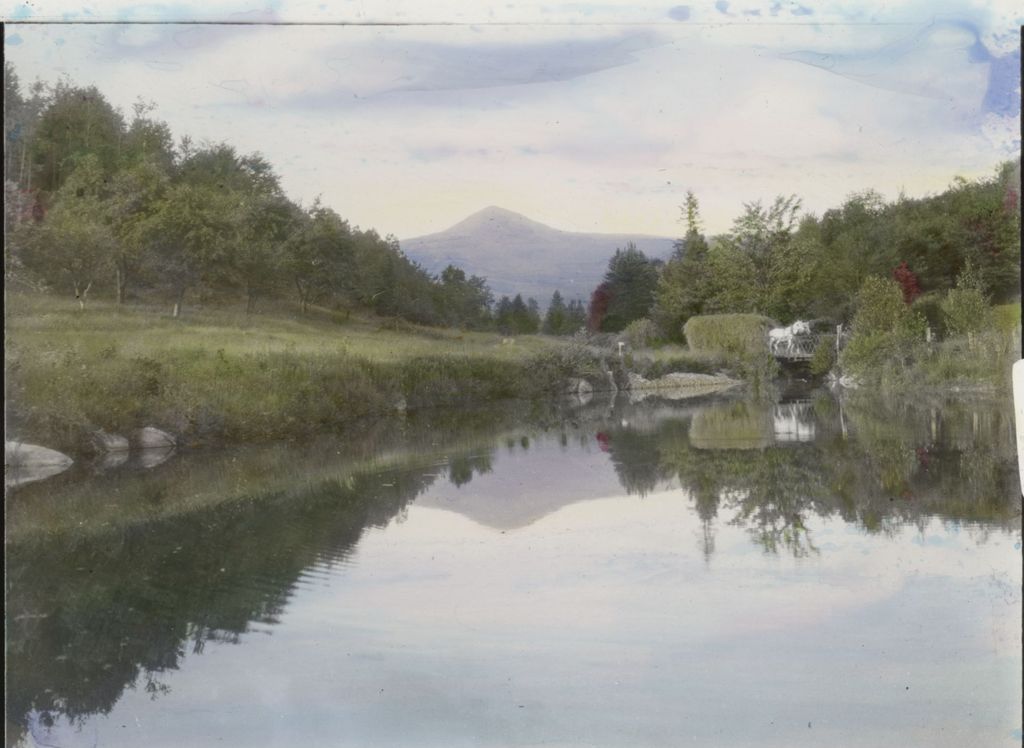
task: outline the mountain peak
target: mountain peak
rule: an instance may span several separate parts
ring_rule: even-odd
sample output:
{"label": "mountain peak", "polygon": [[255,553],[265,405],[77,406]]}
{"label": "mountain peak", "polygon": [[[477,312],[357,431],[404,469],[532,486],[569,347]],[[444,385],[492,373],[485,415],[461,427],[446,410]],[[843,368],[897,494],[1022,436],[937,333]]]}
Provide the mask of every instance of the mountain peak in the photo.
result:
{"label": "mountain peak", "polygon": [[484,208],[478,211],[470,216],[483,217],[514,218],[526,218],[523,215],[499,206],[492,205]]}
{"label": "mountain peak", "polygon": [[444,231],[424,236],[403,239],[402,246],[407,255],[421,264],[428,272],[437,273],[448,264],[455,264],[470,274],[484,276],[495,295],[522,293],[543,302],[559,289],[565,299],[586,299],[603,276],[608,260],[616,250],[633,240],[649,257],[664,258],[671,254],[675,240],[670,238],[625,234],[605,234],[570,232],[553,228],[508,209],[492,205],[481,209]]}
{"label": "mountain peak", "polygon": [[492,205],[479,210],[454,226],[450,230],[476,230],[485,228],[492,230],[497,227],[506,227],[511,226],[522,227],[533,226],[551,230],[545,226],[528,218],[523,215],[501,207]]}

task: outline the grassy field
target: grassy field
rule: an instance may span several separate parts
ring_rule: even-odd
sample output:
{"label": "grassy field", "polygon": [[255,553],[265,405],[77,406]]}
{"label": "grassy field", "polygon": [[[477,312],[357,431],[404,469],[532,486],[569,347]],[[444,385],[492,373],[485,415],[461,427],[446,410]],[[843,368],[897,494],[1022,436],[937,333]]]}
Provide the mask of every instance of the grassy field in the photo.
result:
{"label": "grassy field", "polygon": [[81,312],[72,301],[42,295],[8,294],[6,316],[7,345],[5,355],[9,431],[14,437],[71,452],[88,451],[89,434],[97,429],[123,433],[150,424],[170,431],[189,443],[217,441],[260,441],[315,433],[400,410],[554,394],[575,369],[564,353],[566,344],[541,336],[520,337],[507,344],[500,335],[418,327],[404,322],[318,310],[302,317],[285,307],[253,315],[227,308],[194,310],[175,320],[165,310],[132,305],[121,310],[109,302],[96,302]]}
{"label": "grassy field", "polygon": [[503,337],[495,333],[464,332],[418,326],[402,321],[346,314],[318,308],[303,316],[284,305],[256,315],[229,308],[189,310],[179,319],[172,318],[165,307],[126,306],[123,310],[110,302],[92,302],[83,313],[71,298],[11,293],[7,298],[7,334],[13,341],[50,353],[72,350],[85,355],[114,347],[125,356],[154,356],[198,349],[223,352],[229,356],[276,353],[350,355],[378,362],[401,361],[419,355],[460,355],[512,361],[553,346],[556,340],[542,336],[519,337],[510,345],[502,343]]}

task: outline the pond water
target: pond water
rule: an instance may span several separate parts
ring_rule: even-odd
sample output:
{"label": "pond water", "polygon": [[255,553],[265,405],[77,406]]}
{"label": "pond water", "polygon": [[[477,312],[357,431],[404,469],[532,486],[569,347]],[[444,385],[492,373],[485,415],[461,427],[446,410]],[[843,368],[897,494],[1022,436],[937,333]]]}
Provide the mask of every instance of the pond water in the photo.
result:
{"label": "pond water", "polygon": [[357,438],[187,454],[114,466],[88,466],[14,490],[7,503],[7,731],[9,744],[24,746],[908,746],[1021,745],[1021,523],[1012,419],[1004,401],[907,401],[814,392],[773,402],[731,399],[576,402],[459,414],[426,414],[368,429]]}

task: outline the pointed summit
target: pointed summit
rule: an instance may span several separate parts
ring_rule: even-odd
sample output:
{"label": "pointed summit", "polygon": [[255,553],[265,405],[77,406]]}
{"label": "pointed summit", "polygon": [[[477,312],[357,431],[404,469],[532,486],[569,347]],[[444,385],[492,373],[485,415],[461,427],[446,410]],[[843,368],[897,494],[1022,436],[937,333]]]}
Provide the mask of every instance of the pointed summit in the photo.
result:
{"label": "pointed summit", "polygon": [[462,232],[480,230],[506,232],[523,229],[549,231],[556,231],[541,223],[534,221],[519,213],[497,206],[488,206],[472,214],[467,218],[448,229],[449,232]]}
{"label": "pointed summit", "polygon": [[580,233],[558,230],[501,207],[492,205],[479,210],[448,229],[437,233],[403,240],[401,244],[407,256],[418,262],[430,273],[439,273],[447,264],[455,264],[470,274],[484,276],[495,296],[521,294],[545,305],[555,290],[560,290],[564,298],[586,300],[603,276],[609,259],[617,249],[632,241],[650,257],[666,259],[673,250],[674,239],[640,235]]}

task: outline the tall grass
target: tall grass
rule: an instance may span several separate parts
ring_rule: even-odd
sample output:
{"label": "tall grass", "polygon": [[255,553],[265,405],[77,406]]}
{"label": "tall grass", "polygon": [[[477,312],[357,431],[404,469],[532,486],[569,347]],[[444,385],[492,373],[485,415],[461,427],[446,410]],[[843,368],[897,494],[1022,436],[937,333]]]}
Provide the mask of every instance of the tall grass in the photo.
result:
{"label": "tall grass", "polygon": [[17,437],[72,452],[88,450],[89,434],[98,428],[122,434],[149,424],[171,431],[188,443],[269,440],[314,433],[409,408],[462,404],[556,393],[576,364],[564,352],[565,346],[546,338],[518,339],[508,346],[496,335],[404,326],[401,330],[382,329],[380,320],[353,317],[344,322],[325,314],[306,317],[236,315],[229,310],[201,311],[177,320],[146,308],[122,309],[102,304],[83,312],[51,298],[23,296],[8,306],[6,359],[9,432]]}
{"label": "tall grass", "polygon": [[751,381],[756,387],[767,383],[778,374],[778,365],[768,349],[767,334],[773,323],[769,318],[754,314],[712,314],[691,317],[684,326],[684,333],[692,350],[707,355],[720,356],[726,359],[740,376]]}

